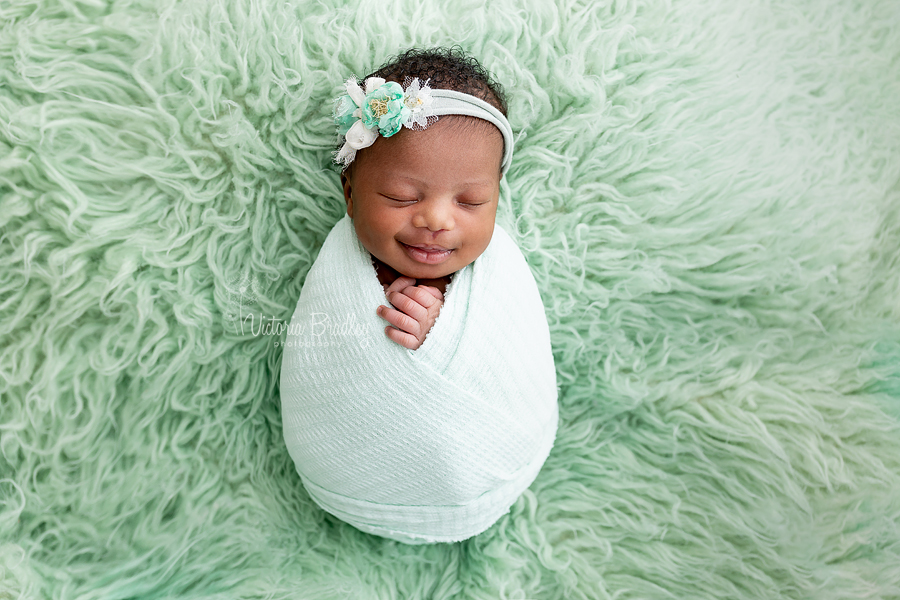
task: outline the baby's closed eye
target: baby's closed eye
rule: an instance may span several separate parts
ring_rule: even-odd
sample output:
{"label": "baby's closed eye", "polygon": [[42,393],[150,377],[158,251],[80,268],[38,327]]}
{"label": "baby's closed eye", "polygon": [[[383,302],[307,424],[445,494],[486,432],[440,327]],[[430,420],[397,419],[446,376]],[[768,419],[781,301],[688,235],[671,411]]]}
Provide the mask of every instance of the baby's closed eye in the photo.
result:
{"label": "baby's closed eye", "polygon": [[401,203],[413,203],[419,200],[416,198],[400,195],[394,195],[382,194],[385,198],[394,202]]}

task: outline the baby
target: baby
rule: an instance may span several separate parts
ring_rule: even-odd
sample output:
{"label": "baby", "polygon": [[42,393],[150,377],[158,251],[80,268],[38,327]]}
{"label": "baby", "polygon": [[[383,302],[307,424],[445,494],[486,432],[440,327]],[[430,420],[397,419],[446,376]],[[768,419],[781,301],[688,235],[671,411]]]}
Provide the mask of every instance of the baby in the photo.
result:
{"label": "baby", "polygon": [[363,531],[410,544],[460,541],[482,532],[502,517],[537,475],[552,448],[558,421],[556,380],[546,316],[535,281],[513,239],[495,223],[500,183],[512,160],[513,138],[501,89],[475,60],[456,49],[406,52],[359,83],[351,78],[335,105],[335,121],[343,142],[334,159],[344,167],[341,178],[347,214],[330,232],[303,286],[285,343],[281,377],[282,416],[286,444],[309,495],[324,510]]}
{"label": "baby", "polygon": [[[503,118],[504,133],[493,123],[473,116],[447,115],[428,125],[431,98],[427,88],[419,87],[418,96],[406,95],[411,117],[419,117],[412,127],[400,128],[392,135],[383,134],[351,158],[351,151],[360,149],[349,137],[338,158],[347,165],[341,177],[347,209],[359,240],[373,258],[380,282],[392,307],[378,306],[378,314],[389,323],[386,335],[396,343],[415,351],[423,342],[440,312],[445,292],[453,274],[473,262],[485,251],[492,237],[499,196],[499,183],[504,171],[504,148],[513,146],[508,124]],[[369,76],[398,82],[415,75],[418,84],[473,95],[491,105],[505,117],[506,107],[500,88],[477,62],[457,52],[427,52],[409,51]],[[358,106],[345,101],[339,108],[339,123],[349,111],[351,121]]]}

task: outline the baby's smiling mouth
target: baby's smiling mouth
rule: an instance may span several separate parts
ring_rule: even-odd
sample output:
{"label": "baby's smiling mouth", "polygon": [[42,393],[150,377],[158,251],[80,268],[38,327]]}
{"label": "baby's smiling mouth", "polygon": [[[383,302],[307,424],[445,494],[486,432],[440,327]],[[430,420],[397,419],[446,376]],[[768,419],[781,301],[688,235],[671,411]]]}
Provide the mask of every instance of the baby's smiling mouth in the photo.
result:
{"label": "baby's smiling mouth", "polygon": [[422,244],[411,245],[400,242],[409,257],[413,260],[420,263],[432,265],[442,263],[449,257],[453,250],[438,245]]}

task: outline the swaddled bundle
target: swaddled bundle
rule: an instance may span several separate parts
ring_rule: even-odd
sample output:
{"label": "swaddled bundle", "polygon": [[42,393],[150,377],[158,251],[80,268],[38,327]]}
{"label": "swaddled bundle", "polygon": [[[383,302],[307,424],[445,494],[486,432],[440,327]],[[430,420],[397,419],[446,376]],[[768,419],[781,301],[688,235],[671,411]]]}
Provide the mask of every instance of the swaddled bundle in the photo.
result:
{"label": "swaddled bundle", "polygon": [[356,236],[351,218],[345,217],[332,229],[303,287],[285,342],[281,379],[282,411],[286,444],[308,493],[321,508],[363,531],[408,543],[451,542],[463,540],[486,530],[504,514],[535,478],[553,446],[558,420],[556,379],[547,323],[537,287],[522,254],[507,233],[497,224],[487,250],[473,263],[454,274],[438,318],[421,347],[412,352],[387,339],[375,308],[387,302],[371,258]]}

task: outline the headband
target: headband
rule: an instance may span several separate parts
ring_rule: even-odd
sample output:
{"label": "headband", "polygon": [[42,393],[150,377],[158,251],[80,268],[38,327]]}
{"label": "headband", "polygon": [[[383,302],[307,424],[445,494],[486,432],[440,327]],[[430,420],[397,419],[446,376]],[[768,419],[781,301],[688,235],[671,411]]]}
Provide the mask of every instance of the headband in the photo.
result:
{"label": "headband", "polygon": [[417,130],[425,129],[444,115],[461,115],[479,118],[492,123],[500,130],[504,140],[504,153],[500,171],[505,174],[511,164],[514,142],[511,128],[507,119],[499,110],[475,96],[451,90],[429,88],[428,81],[421,85],[418,78],[406,79],[405,88],[395,82],[387,82],[382,78],[370,77],[365,80],[365,91],[360,87],[355,78],[350,78],[345,85],[347,94],[341,96],[335,101],[334,117],[339,133],[345,139],[342,147],[335,155],[335,162],[346,167],[354,160],[357,151],[372,145],[379,135],[389,137],[397,133],[401,127]]}

